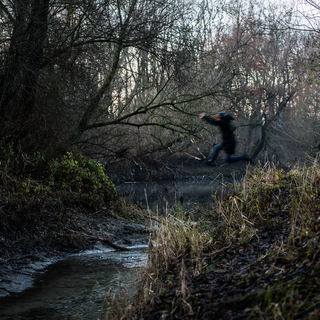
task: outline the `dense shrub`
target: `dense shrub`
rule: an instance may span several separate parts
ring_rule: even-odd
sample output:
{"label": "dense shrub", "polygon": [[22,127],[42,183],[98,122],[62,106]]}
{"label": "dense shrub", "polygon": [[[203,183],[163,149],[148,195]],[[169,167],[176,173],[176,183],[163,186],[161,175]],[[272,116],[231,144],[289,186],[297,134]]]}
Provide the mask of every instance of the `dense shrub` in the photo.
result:
{"label": "dense shrub", "polygon": [[78,150],[73,152],[69,152],[61,158],[55,159],[50,162],[49,167],[50,175],[49,180],[50,184],[54,189],[71,191],[80,193],[84,193],[95,199],[106,201],[113,200],[116,196],[116,191],[113,182],[108,178],[103,169],[102,165],[99,161],[85,157]]}

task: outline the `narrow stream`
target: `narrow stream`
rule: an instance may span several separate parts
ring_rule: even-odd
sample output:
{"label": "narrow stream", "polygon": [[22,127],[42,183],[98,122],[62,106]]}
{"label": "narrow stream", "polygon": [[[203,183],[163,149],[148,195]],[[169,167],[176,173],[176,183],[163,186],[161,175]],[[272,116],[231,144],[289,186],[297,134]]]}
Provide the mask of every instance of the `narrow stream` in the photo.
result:
{"label": "narrow stream", "polygon": [[108,249],[101,251],[93,251],[73,256],[68,259],[49,266],[47,271],[38,279],[33,287],[18,295],[2,299],[0,306],[0,320],[63,320],[72,319],[91,320],[103,319],[103,308],[102,303],[109,286],[116,291],[119,289],[119,282],[120,280],[122,291],[129,289],[129,295],[134,291],[138,270],[146,264],[147,255],[146,254],[147,246],[139,246],[135,247],[131,247],[132,251],[116,251]]}

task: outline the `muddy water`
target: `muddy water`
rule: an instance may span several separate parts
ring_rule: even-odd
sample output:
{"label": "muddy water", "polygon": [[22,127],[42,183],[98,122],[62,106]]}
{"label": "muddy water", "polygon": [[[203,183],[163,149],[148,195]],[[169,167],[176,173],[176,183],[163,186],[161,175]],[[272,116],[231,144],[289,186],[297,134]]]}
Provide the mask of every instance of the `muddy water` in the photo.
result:
{"label": "muddy water", "polygon": [[103,319],[103,301],[108,288],[112,287],[116,292],[119,288],[119,281],[121,284],[121,290],[124,291],[129,288],[129,295],[133,293],[135,289],[135,285],[138,270],[146,264],[146,246],[131,247],[132,251],[115,251],[108,249],[89,252],[71,257],[64,261],[59,262],[50,266],[47,271],[39,278],[33,287],[18,295],[2,299],[0,303],[0,319],[3,320],[52,320],[76,319],[91,320]]}

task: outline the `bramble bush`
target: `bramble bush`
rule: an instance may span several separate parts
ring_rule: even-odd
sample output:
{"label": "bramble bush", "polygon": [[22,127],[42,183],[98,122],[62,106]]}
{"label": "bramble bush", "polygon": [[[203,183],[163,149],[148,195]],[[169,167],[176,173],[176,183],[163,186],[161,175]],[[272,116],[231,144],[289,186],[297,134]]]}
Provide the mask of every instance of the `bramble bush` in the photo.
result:
{"label": "bramble bush", "polygon": [[115,200],[118,198],[113,182],[108,177],[105,173],[102,165],[98,160],[85,157],[77,150],[72,152],[68,152],[63,156],[49,160],[47,160],[46,156],[39,152],[35,152],[30,155],[14,149],[13,145],[8,145],[0,145],[0,185],[2,189],[13,193],[24,192],[32,192],[41,193],[41,190],[47,193],[50,191],[68,191],[73,193],[77,193],[93,201],[104,202]]}

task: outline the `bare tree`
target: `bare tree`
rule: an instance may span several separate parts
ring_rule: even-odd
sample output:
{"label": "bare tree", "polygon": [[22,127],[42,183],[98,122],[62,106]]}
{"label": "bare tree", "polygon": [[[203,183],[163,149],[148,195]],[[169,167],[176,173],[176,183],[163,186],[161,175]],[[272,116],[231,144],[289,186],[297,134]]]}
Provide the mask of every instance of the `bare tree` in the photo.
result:
{"label": "bare tree", "polygon": [[230,27],[222,29],[212,46],[212,53],[219,52],[223,60],[231,66],[235,75],[226,85],[224,93],[218,102],[211,101],[214,111],[224,109],[234,114],[238,121],[239,147],[255,158],[262,150],[267,150],[272,154],[280,154],[278,146],[283,146],[283,131],[279,133],[279,124],[285,117],[286,110],[292,107],[295,95],[300,89],[300,81],[303,68],[299,61],[298,54],[301,47],[301,34],[297,31],[285,29],[279,24],[278,10],[274,8],[267,8],[258,3],[247,5],[242,2],[232,2],[228,8],[230,20]]}
{"label": "bare tree", "polygon": [[15,1],[0,1],[0,23],[2,27],[0,38],[1,59],[0,64],[0,93],[1,141],[17,143],[25,150],[40,149],[52,154],[76,144],[88,152],[116,158],[160,150],[181,150],[187,147],[200,151],[195,139],[206,140],[203,128],[196,118],[200,111],[214,112],[231,105],[241,127],[247,128],[245,145],[253,145],[260,137],[260,142],[252,152],[257,154],[270,140],[271,127],[288,107],[299,87],[300,70],[296,58],[300,40],[296,32],[279,28],[277,12],[253,2],[248,5],[241,2],[175,0],[155,1],[140,0],[82,1],[19,0]]}
{"label": "bare tree", "polygon": [[208,26],[203,23],[204,12],[210,12],[207,2],[179,1],[152,1],[140,0],[124,1],[118,0],[105,2],[97,1],[44,1],[34,2],[21,0],[13,2],[2,1],[0,21],[4,28],[1,35],[2,51],[0,93],[2,130],[1,137],[7,141],[24,141],[27,149],[32,147],[44,149],[46,145],[53,149],[60,145],[65,146],[81,142],[91,146],[104,145],[107,151],[111,136],[123,136],[120,129],[115,130],[116,126],[125,126],[129,136],[139,128],[159,127],[179,134],[191,134],[197,130],[196,126],[190,126],[191,121],[187,118],[179,115],[194,116],[193,102],[198,101],[205,96],[215,95],[220,90],[219,81],[229,81],[229,77],[221,76],[214,84],[203,89],[199,84],[197,76],[197,66]]}

